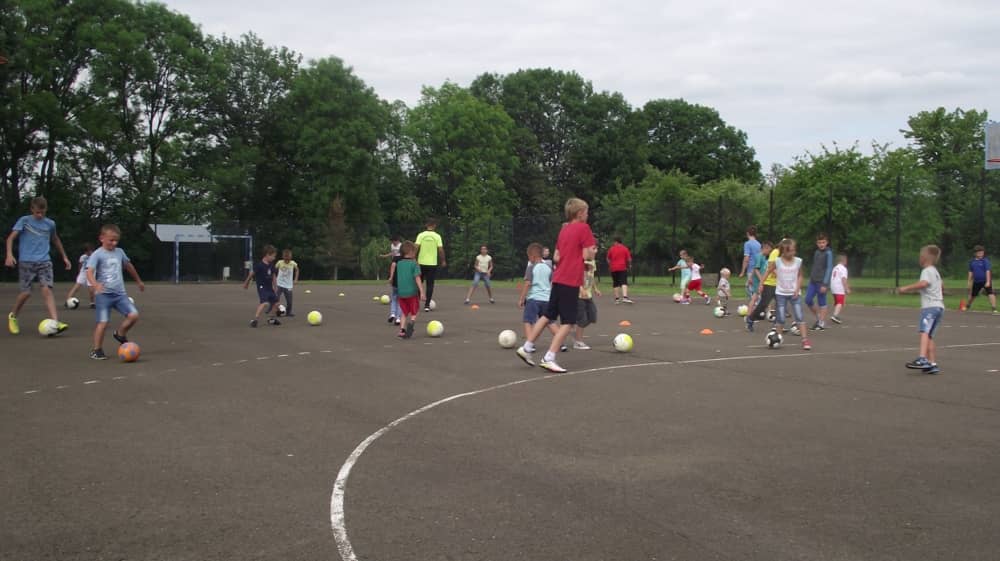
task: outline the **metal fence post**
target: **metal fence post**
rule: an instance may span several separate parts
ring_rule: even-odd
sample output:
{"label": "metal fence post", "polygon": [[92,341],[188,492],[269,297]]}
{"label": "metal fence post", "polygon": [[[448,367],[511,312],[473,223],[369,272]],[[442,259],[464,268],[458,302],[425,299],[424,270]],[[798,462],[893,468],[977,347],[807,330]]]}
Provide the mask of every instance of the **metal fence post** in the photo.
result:
{"label": "metal fence post", "polygon": [[902,200],[901,195],[901,177],[897,175],[896,182],[896,225],[895,248],[895,285],[897,289],[900,285],[900,270],[901,248],[901,204]]}

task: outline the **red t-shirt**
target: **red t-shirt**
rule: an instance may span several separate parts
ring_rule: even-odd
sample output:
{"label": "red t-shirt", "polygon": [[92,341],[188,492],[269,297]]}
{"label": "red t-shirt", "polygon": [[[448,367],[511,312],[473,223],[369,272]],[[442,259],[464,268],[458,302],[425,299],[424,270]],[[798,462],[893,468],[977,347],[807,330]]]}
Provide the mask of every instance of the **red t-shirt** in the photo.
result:
{"label": "red t-shirt", "polygon": [[559,253],[560,258],[552,278],[552,282],[574,287],[580,287],[583,282],[584,267],[583,258],[583,249],[596,246],[596,241],[589,225],[584,222],[574,222],[566,225],[561,231],[557,241],[556,248]]}
{"label": "red t-shirt", "polygon": [[615,243],[609,249],[607,253],[607,258],[611,272],[615,272],[626,271],[628,267],[628,263],[632,258],[630,251],[626,246],[620,243]]}

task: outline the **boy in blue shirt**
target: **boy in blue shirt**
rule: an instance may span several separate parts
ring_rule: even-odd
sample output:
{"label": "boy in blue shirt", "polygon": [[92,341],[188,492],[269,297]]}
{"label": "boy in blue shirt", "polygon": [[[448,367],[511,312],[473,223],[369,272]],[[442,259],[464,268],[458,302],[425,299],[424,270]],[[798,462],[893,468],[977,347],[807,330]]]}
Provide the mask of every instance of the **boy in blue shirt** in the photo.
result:
{"label": "boy in blue shirt", "polygon": [[969,269],[967,285],[970,291],[970,294],[966,310],[971,310],[974,299],[984,290],[991,305],[993,314],[998,314],[996,303],[996,297],[993,291],[992,284],[992,277],[991,264],[988,258],[985,257],[985,248],[980,245],[974,246],[974,257],[969,263]]}
{"label": "boy in blue shirt", "polygon": [[[262,313],[275,314],[278,301],[276,286],[276,279],[274,263],[276,259],[277,251],[273,245],[265,245],[262,251],[263,255],[262,260],[254,264],[244,283],[244,290],[248,289],[251,280],[256,280],[259,302],[254,318],[250,323],[250,327],[257,328]],[[272,315],[266,322],[270,325],[281,325],[277,317]]]}
{"label": "boy in blue shirt", "polygon": [[123,275],[123,269],[128,271],[139,287],[140,291],[144,291],[145,285],[123,250],[117,247],[121,235],[118,227],[112,223],[102,226],[100,237],[101,247],[94,251],[88,259],[86,267],[87,279],[94,288],[96,296],[96,325],[93,338],[93,348],[89,357],[96,360],[107,360],[102,348],[105,333],[112,309],[119,311],[125,318],[120,325],[113,333],[113,338],[121,344],[128,342],[127,334],[139,319],[138,311],[126,293]]}
{"label": "boy in blue shirt", "polygon": [[[41,290],[50,318],[58,322],[57,334],[65,331],[69,325],[58,321],[57,310],[52,292],[53,282],[53,267],[50,256],[51,244],[55,245],[60,254],[67,270],[73,269],[61,241],[56,232],[56,222],[46,217],[48,203],[44,197],[36,197],[31,202],[30,209],[32,214],[21,217],[15,224],[6,240],[6,252],[5,265],[10,268],[17,266],[20,286],[20,292],[8,317],[8,328],[11,334],[16,335],[20,333],[17,316],[24,304],[30,297],[33,283],[38,282],[41,286]],[[19,242],[18,260],[14,258],[13,243],[16,238]]]}

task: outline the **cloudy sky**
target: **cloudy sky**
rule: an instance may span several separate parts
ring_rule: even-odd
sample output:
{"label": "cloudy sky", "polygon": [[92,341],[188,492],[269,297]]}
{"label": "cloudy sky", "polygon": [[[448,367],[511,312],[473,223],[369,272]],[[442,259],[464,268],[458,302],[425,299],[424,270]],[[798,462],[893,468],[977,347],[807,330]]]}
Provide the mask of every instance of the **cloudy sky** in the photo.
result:
{"label": "cloudy sky", "polygon": [[958,0],[931,2],[918,0],[754,1],[750,2],[650,0],[603,2],[588,0],[519,0],[418,2],[409,0],[342,1],[338,0],[165,0],[168,6],[191,17],[207,33],[234,37],[251,30],[270,44],[287,46],[309,59],[334,55],[344,59],[381,97],[416,103],[422,85],[438,85],[447,79],[466,85],[481,72],[511,72],[520,68],[543,67],[577,71],[599,90],[619,91],[636,107],[651,99],[680,97],[717,108],[727,122],[746,131],[765,169],[772,163],[788,163],[803,152],[834,143],[868,145],[874,140],[903,144],[899,131],[910,114],[940,106],[985,109],[996,119],[1000,118],[1000,3],[996,0]]}

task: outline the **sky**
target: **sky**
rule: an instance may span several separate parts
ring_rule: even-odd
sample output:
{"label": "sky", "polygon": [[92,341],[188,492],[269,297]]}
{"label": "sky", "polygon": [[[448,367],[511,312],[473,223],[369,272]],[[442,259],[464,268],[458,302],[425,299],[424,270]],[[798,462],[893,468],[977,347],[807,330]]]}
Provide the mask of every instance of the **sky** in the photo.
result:
{"label": "sky", "polygon": [[648,0],[612,2],[577,0],[410,1],[266,0],[165,0],[167,6],[190,17],[206,33],[234,38],[250,30],[269,44],[288,47],[308,59],[339,56],[383,98],[416,105],[423,85],[437,86],[447,80],[466,86],[480,73],[543,67],[576,71],[600,90],[620,92],[636,108],[655,98],[679,98],[716,108],[726,122],[746,132],[765,171],[772,163],[791,164],[795,157],[828,145],[869,147],[873,141],[900,146],[906,144],[900,132],[910,115],[939,107],[988,110],[993,120],[1000,120],[1000,1],[986,0],[923,1],[919,0],[759,1],[755,2]]}

